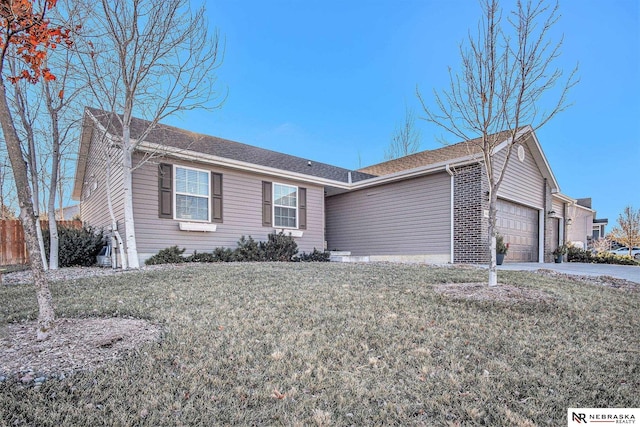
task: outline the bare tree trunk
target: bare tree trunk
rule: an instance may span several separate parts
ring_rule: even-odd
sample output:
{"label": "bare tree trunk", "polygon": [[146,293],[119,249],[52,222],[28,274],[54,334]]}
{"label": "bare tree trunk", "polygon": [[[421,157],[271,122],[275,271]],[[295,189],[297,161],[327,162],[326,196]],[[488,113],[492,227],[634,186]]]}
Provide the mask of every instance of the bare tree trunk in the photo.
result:
{"label": "bare tree trunk", "polygon": [[60,172],[59,175],[57,182],[58,182],[58,196],[59,210],[60,214],[59,215],[59,219],[63,221],[65,220],[64,209],[64,200],[63,196],[64,194],[63,181]]}
{"label": "bare tree trunk", "polygon": [[[105,173],[106,177],[105,181],[108,209],[111,220],[112,242],[114,237],[118,244],[118,248],[121,258],[122,268],[126,270],[128,268],[127,255],[125,252],[123,242],[117,228],[117,221],[114,213],[111,195],[112,188],[111,187],[111,158],[108,151],[109,147],[105,153],[106,168]],[[112,267],[115,268],[117,262],[113,262],[115,255],[112,255]],[[115,254],[115,246],[112,245],[112,254]]]}
{"label": "bare tree trunk", "polygon": [[497,196],[495,192],[491,192],[489,204],[489,213],[488,236],[488,244],[490,256],[488,286],[497,286],[498,282],[496,247],[496,223],[495,219],[497,215]]}
{"label": "bare tree trunk", "polygon": [[37,335],[38,340],[45,339],[55,326],[55,317],[52,296],[49,289],[37,235],[36,219],[34,214],[32,194],[30,190],[27,169],[19,139],[7,101],[4,81],[0,75],[0,120],[8,153],[11,163],[20,206],[20,217],[22,221],[26,243],[30,258],[31,269],[35,286],[38,305],[39,309]]}
{"label": "bare tree trunk", "polygon": [[[138,269],[140,267],[138,258],[133,211],[132,174],[132,156],[133,150],[130,139],[130,128],[127,120],[123,125],[123,184],[124,206],[125,235],[128,263],[130,268]],[[127,112],[125,112],[125,121],[127,116]]]}
{"label": "bare tree trunk", "polygon": [[38,242],[44,270],[47,271],[47,262],[45,253],[44,242],[40,220],[39,203],[40,205],[39,194],[38,172],[37,163],[37,155],[35,145],[35,138],[32,123],[29,119],[25,98],[18,84],[14,85],[16,100],[16,107],[27,136],[28,158],[29,171],[31,180],[33,205],[33,212],[36,219],[36,230]]}
{"label": "bare tree trunk", "polygon": [[58,111],[54,108],[49,86],[48,82],[44,79],[43,83],[43,91],[45,95],[47,108],[51,119],[52,133],[52,164],[49,188],[48,209],[50,245],[49,260],[49,267],[53,270],[57,270],[59,265],[59,238],[55,214],[55,207],[57,183],[61,158],[60,151],[60,139],[58,115]]}

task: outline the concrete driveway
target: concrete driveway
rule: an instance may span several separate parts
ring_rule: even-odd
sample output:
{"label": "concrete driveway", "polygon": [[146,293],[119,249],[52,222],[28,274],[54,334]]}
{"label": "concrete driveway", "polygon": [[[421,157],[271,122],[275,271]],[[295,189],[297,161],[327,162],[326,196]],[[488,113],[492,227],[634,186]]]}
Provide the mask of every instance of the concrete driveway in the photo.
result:
{"label": "concrete driveway", "polygon": [[506,263],[498,267],[498,270],[508,270],[531,271],[542,269],[551,270],[566,274],[584,276],[609,276],[634,282],[640,284],[640,266],[633,266],[600,264],[575,263],[564,262],[559,264],[553,263]]}

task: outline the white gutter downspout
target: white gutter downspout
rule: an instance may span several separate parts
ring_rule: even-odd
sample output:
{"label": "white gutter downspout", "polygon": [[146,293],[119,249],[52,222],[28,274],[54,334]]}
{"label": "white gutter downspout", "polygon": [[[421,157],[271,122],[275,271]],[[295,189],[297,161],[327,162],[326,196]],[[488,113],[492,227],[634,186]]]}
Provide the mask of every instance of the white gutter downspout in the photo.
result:
{"label": "white gutter downspout", "polygon": [[449,164],[445,164],[445,169],[450,176],[450,263],[453,264],[454,262],[454,175],[451,169]]}

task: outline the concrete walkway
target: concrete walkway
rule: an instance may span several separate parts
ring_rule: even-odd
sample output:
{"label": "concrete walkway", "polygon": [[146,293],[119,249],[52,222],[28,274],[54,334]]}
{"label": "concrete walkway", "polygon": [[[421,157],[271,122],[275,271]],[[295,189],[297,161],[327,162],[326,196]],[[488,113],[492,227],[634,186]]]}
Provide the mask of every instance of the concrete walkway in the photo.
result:
{"label": "concrete walkway", "polygon": [[558,264],[554,263],[506,263],[498,267],[498,270],[508,270],[531,271],[542,269],[551,270],[566,274],[584,276],[609,276],[634,282],[640,284],[640,266],[611,265],[607,264],[598,264],[576,263],[563,262]]}

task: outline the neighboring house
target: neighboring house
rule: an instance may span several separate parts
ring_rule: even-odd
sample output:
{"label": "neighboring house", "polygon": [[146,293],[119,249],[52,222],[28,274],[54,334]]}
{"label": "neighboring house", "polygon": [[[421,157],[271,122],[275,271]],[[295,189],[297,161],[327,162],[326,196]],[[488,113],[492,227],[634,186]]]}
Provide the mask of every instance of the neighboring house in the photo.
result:
{"label": "neighboring house", "polygon": [[567,243],[585,250],[590,247],[593,240],[604,236],[605,232],[605,227],[608,223],[608,219],[596,219],[596,211],[592,209],[592,198],[573,199],[561,194],[556,194],[553,198],[552,210],[549,215],[552,221],[558,221],[559,234],[553,236],[553,242],[560,244]]}
{"label": "neighboring house", "polygon": [[71,220],[80,215],[80,207],[79,203],[74,205],[68,206],[62,208],[55,211],[56,218],[60,220]]}
{"label": "neighboring house", "polygon": [[[263,241],[270,232],[284,230],[295,238],[301,251],[320,249],[348,251],[357,259],[401,261],[483,263],[488,261],[487,241],[488,193],[479,154],[474,145],[466,142],[423,152],[353,171],[239,143],[158,124],[139,145],[133,164],[146,160],[133,172],[133,197],[138,251],[142,261],[166,247],[177,245],[189,251],[210,251],[219,246],[234,247],[242,234]],[[524,128],[530,134],[515,150],[498,195],[498,228],[510,247],[506,261],[551,262],[551,251],[571,235],[572,227],[565,233],[567,213],[577,202],[562,194],[534,133]],[[111,158],[111,200],[118,227],[123,228],[122,172],[119,166],[121,129],[112,114],[93,109],[86,109],[73,194],[74,199],[80,200],[82,220],[91,225],[109,229],[111,222],[107,201],[106,159]],[[135,118],[131,127],[132,138],[137,138],[149,123]],[[506,141],[497,149],[496,156],[503,158]]]}
{"label": "neighboring house", "polygon": [[597,240],[605,237],[606,235],[606,231],[605,229],[608,224],[608,219],[606,218],[602,218],[604,219],[594,219],[593,222],[592,238],[593,240]]}

